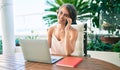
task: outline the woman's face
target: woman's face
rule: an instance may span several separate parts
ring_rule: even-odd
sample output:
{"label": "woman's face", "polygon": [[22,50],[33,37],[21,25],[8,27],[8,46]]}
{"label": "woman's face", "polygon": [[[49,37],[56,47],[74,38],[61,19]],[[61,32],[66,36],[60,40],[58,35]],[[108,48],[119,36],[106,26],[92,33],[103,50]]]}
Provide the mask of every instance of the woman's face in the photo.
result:
{"label": "woman's face", "polygon": [[58,16],[57,14],[58,18],[58,23],[63,24],[65,24],[67,19],[68,17],[69,19],[69,13],[65,6],[63,7],[58,11]]}

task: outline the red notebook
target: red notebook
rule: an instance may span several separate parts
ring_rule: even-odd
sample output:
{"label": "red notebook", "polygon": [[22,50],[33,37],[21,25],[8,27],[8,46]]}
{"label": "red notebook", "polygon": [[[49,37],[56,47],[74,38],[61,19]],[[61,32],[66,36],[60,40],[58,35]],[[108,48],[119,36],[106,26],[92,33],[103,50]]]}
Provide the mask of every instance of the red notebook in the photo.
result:
{"label": "red notebook", "polygon": [[56,65],[69,67],[75,67],[84,60],[82,59],[84,58],[76,57],[66,57],[56,63]]}

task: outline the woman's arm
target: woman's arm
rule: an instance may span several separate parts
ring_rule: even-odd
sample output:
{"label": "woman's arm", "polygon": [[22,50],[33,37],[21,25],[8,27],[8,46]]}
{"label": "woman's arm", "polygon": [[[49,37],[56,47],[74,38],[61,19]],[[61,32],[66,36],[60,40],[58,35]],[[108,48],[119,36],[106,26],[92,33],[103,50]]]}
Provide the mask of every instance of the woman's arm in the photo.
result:
{"label": "woman's arm", "polygon": [[78,35],[78,31],[74,29],[65,33],[65,47],[66,55],[70,55],[74,50],[76,42]]}
{"label": "woman's arm", "polygon": [[48,30],[48,45],[50,49],[51,47],[52,34],[54,30],[54,25],[52,28],[51,26]]}
{"label": "woman's arm", "polygon": [[64,38],[65,42],[65,49],[66,53],[65,51],[66,55],[70,55],[74,50],[77,38],[78,34],[78,31],[75,29],[71,27],[72,19],[71,18],[67,18],[68,23],[65,28],[65,40]]}

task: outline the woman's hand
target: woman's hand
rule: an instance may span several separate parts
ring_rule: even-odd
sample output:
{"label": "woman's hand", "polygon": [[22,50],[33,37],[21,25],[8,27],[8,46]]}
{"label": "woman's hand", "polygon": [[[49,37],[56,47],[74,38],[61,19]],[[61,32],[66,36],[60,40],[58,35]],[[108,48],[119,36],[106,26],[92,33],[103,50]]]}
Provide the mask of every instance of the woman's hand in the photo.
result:
{"label": "woman's hand", "polygon": [[65,31],[68,31],[69,30],[71,26],[72,20],[71,18],[67,18],[66,22],[67,21],[68,22],[65,28]]}

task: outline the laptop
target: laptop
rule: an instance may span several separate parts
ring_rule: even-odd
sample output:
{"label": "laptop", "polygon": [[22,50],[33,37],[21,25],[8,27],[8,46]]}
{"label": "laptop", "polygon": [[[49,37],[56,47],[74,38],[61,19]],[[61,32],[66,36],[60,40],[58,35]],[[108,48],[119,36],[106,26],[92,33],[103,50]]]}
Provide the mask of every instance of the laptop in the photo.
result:
{"label": "laptop", "polygon": [[30,61],[38,62],[49,63],[54,63],[63,58],[63,56],[51,56],[50,53],[48,45],[47,39],[32,40],[24,39],[20,39],[20,45],[21,45],[24,57],[25,60]]}

